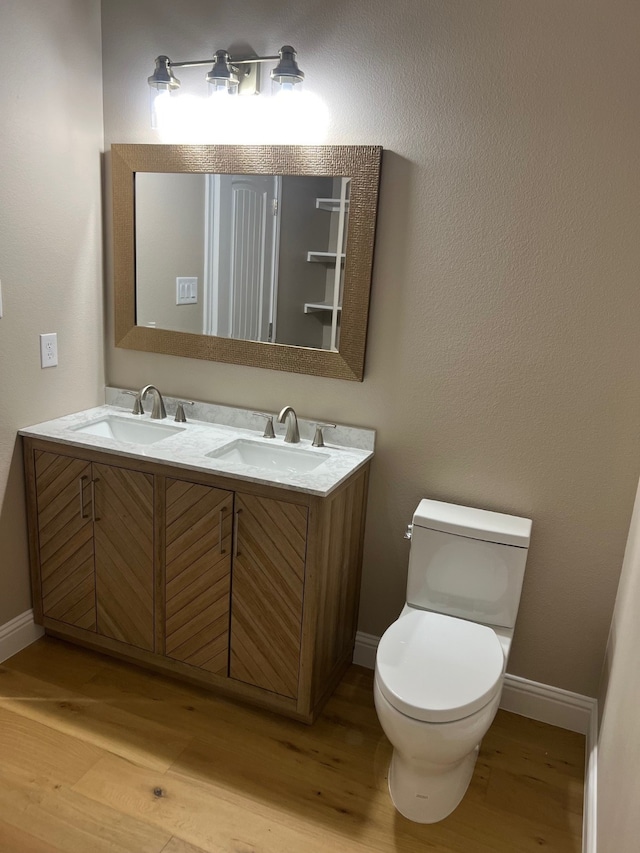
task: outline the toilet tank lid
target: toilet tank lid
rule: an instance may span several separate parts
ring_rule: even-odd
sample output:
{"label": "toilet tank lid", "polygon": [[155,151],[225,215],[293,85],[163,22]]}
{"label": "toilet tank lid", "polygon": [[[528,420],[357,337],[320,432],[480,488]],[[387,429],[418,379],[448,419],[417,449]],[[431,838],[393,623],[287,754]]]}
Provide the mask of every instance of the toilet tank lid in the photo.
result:
{"label": "toilet tank lid", "polygon": [[422,499],[413,516],[414,526],[491,542],[525,548],[529,546],[532,523],[531,519],[427,499]]}

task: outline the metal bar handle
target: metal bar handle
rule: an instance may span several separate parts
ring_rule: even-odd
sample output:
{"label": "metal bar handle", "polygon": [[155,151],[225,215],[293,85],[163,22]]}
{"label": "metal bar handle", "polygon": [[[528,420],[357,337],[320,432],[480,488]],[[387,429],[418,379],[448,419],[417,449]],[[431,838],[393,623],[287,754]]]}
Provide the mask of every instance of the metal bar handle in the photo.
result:
{"label": "metal bar handle", "polygon": [[237,509],[235,513],[234,522],[234,539],[233,554],[234,558],[239,556],[238,536],[239,526],[239,518],[241,510]]}
{"label": "metal bar handle", "polygon": [[91,491],[92,513],[92,521],[96,522],[100,520],[96,513],[96,483],[99,482],[99,478],[91,479]]}
{"label": "metal bar handle", "polygon": [[223,529],[224,515],[225,509],[223,506],[219,513],[219,552],[222,556],[225,552],[223,544]]}
{"label": "metal bar handle", "polygon": [[83,475],[79,477],[79,489],[80,511],[80,518],[84,520],[89,517],[84,513],[84,483],[87,479],[87,475]]}

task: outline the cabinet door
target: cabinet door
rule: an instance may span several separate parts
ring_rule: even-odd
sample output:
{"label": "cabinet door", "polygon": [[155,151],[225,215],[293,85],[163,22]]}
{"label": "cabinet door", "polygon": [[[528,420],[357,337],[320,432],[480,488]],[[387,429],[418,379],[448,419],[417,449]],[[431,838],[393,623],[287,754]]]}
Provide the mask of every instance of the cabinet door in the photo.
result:
{"label": "cabinet door", "polygon": [[100,634],[150,651],[154,651],[153,519],[153,476],[139,472],[93,463],[95,565],[96,571],[97,629]]}
{"label": "cabinet door", "polygon": [[90,509],[90,464],[81,460],[46,452],[36,452],[35,459],[39,549],[43,612],[44,616],[89,630],[96,631],[96,614],[93,533]]}
{"label": "cabinet door", "polygon": [[293,698],[297,697],[307,523],[307,507],[250,495],[236,494],[230,657],[230,677]]}
{"label": "cabinet door", "polygon": [[165,654],[174,659],[222,676],[228,675],[229,619],[229,605],[231,566],[231,539],[233,496],[232,492],[168,478],[166,488],[166,589]]}

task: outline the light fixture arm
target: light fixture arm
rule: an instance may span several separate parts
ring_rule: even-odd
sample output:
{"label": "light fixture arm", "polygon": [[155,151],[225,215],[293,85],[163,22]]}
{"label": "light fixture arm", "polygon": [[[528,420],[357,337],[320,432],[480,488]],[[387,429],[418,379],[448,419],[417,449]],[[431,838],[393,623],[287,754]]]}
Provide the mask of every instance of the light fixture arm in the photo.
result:
{"label": "light fixture arm", "polygon": [[[258,63],[279,60],[279,55],[274,56],[256,57],[241,59],[229,56],[229,63],[232,65],[237,65]],[[203,60],[174,62],[168,59],[168,66],[172,68],[185,67],[194,67],[211,65],[212,59],[210,58]]]}

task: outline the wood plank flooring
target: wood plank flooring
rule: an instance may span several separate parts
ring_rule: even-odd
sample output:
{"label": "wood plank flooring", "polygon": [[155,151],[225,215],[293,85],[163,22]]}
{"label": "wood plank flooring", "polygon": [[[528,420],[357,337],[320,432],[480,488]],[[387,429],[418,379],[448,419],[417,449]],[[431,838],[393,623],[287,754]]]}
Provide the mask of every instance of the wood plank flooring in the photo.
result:
{"label": "wood plank flooring", "polygon": [[387,794],[386,775],[391,749],[379,726],[372,701],[372,672],[353,666],[312,728],[225,700],[157,674],[45,637],[0,666],[0,853],[371,853],[580,853],[584,749],[584,737],[501,711],[484,741],[471,786],[461,806],[446,820],[428,827],[411,823],[396,813]]}

